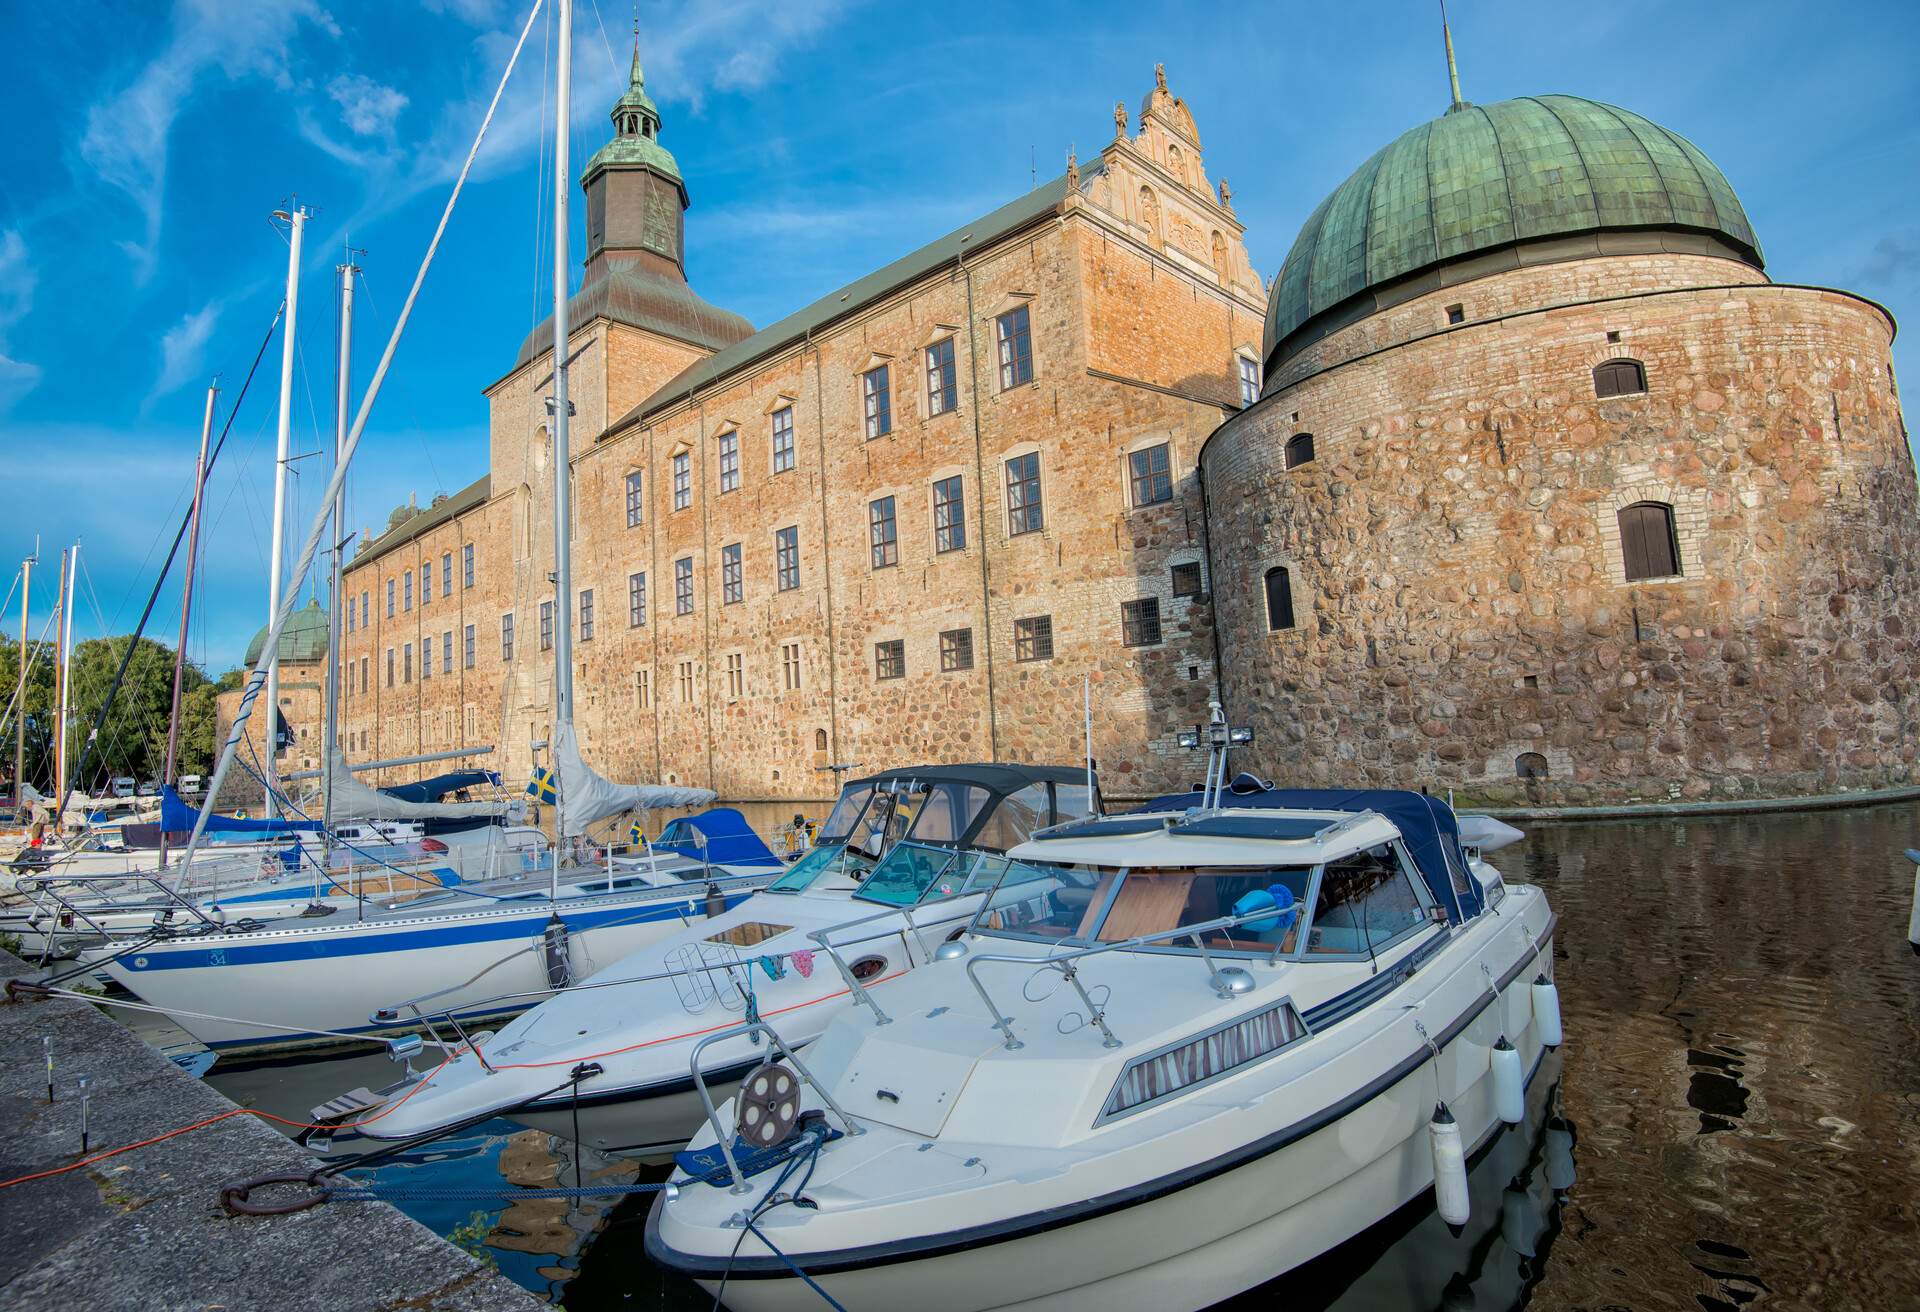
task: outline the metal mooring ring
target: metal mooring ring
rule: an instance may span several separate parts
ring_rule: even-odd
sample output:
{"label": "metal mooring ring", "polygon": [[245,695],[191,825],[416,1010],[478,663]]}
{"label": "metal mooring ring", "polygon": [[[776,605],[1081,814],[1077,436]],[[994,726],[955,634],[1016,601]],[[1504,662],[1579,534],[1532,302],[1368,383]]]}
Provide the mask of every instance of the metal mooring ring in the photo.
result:
{"label": "metal mooring ring", "polygon": [[[219,1196],[220,1205],[231,1215],[260,1216],[286,1215],[309,1209],[330,1200],[332,1189],[325,1187],[325,1177],[318,1171],[305,1174],[281,1174],[261,1176],[222,1187]],[[303,1185],[317,1191],[308,1196],[277,1203],[257,1203],[250,1201],[250,1191],[261,1187],[280,1184]]]}

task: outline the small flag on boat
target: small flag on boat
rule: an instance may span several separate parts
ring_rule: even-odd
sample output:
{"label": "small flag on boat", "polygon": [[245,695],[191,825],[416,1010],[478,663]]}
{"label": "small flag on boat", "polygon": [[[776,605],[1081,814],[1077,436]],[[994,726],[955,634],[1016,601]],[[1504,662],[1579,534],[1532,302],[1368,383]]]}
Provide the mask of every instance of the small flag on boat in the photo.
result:
{"label": "small flag on boat", "polygon": [[636,820],[631,825],[628,832],[629,843],[634,846],[644,846],[646,842],[646,837],[640,822]]}
{"label": "small flag on boat", "polygon": [[538,801],[549,803],[557,803],[557,780],[553,769],[536,766],[526,788],[526,793]]}
{"label": "small flag on boat", "polygon": [[814,959],[814,953],[810,950],[799,949],[790,953],[790,959],[795,968],[803,978],[810,978],[813,971]]}

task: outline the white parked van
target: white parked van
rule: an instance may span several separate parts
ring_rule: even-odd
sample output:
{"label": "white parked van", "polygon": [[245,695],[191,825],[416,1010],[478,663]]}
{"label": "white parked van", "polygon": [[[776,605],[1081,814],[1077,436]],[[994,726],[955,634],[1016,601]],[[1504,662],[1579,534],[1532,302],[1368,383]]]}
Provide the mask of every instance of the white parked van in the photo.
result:
{"label": "white parked van", "polygon": [[183,796],[194,796],[202,792],[204,786],[202,777],[197,774],[190,774],[179,777],[177,791]]}
{"label": "white parked van", "polygon": [[131,777],[116,777],[111,780],[111,795],[116,798],[133,798],[136,794],[136,781]]}

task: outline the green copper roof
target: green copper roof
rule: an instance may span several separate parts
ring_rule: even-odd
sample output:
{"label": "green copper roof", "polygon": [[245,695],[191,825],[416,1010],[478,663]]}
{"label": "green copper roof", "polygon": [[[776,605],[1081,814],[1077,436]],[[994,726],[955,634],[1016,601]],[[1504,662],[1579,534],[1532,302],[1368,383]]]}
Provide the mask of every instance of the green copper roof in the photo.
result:
{"label": "green copper roof", "polygon": [[[316,601],[310,601],[306,607],[292,613],[281,633],[278,651],[281,664],[308,664],[325,661],[328,642],[328,622],[326,613],[320,609]],[[246,651],[244,663],[249,669],[256,664],[263,650],[268,630],[262,627],[252,639]]]}
{"label": "green copper roof", "polygon": [[[673,155],[660,144],[658,137],[661,122],[657,106],[645,90],[644,77],[636,45],[630,66],[629,86],[610,111],[616,130],[616,136],[590,158],[581,176],[583,186],[598,172],[607,167],[646,167],[681,184],[684,193],[684,181]],[[625,120],[636,113],[642,122],[640,131],[633,131]]]}
{"label": "green copper roof", "polygon": [[1757,266],[1763,264],[1758,241],[1733,190],[1717,167],[1689,141],[1633,113],[1594,101],[1550,94],[1479,106],[1463,105],[1406,133],[1367,160],[1311,214],[1295,242],[1274,285],[1265,339],[1270,368],[1277,347],[1308,320],[1384,283],[1470,255],[1544,238],[1613,230],[1681,230],[1715,237]]}

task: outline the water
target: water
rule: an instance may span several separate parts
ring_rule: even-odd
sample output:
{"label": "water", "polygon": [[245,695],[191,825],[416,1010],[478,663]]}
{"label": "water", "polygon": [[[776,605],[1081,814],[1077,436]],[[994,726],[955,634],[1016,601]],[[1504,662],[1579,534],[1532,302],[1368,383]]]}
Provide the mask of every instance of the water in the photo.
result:
{"label": "water", "polygon": [[[1473,1219],[1456,1238],[1423,1200],[1325,1257],[1229,1303],[1240,1312],[1393,1309],[1491,1312],[1522,1307],[1603,1312],[1920,1307],[1920,963],[1904,941],[1914,867],[1900,854],[1920,838],[1920,805],[1806,814],[1534,827],[1525,842],[1493,858],[1508,877],[1545,886],[1561,919],[1555,951],[1568,1043],[1535,1080],[1528,1123],[1500,1136],[1472,1169]],[[708,1296],[647,1266],[640,1246],[650,1195],[603,1203],[405,1203],[415,1217],[489,1253],[507,1276],[573,1312],[710,1308]],[[497,1121],[379,1168],[382,1182],[472,1188],[574,1182],[573,1146]],[[354,1085],[382,1086],[396,1073],[384,1057],[358,1057],[212,1074],[212,1081],[236,1100],[293,1116]],[[578,1160],[583,1179],[659,1179],[661,1173],[587,1155]]]}

